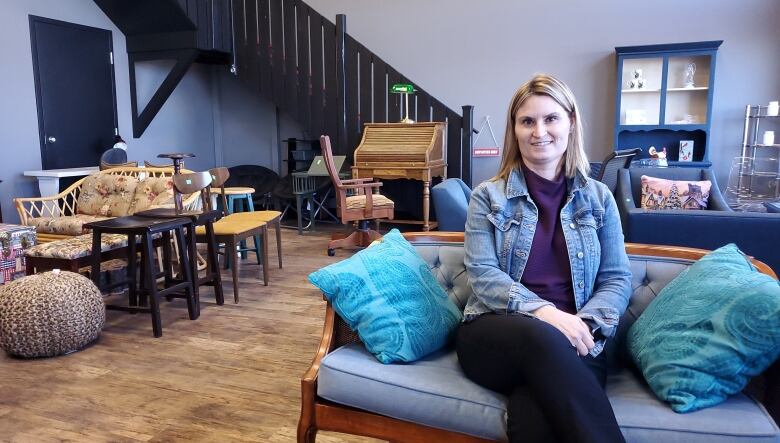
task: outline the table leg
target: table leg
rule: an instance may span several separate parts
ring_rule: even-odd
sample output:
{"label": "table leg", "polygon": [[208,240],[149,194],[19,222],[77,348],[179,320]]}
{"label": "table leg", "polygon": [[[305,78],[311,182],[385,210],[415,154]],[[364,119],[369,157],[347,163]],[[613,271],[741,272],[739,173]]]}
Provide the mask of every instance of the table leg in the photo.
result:
{"label": "table leg", "polygon": [[128,262],[127,271],[127,275],[129,299],[129,306],[138,306],[137,284],[136,277],[137,270],[136,269],[137,258],[136,243],[136,239],[134,234],[128,234],[128,254],[127,258]]}
{"label": "table leg", "polygon": [[423,181],[423,231],[430,231],[429,219],[430,197],[430,181]]}
{"label": "table leg", "polygon": [[101,235],[99,229],[93,229],[93,237],[91,253],[91,273],[90,277],[97,287],[100,288],[100,267],[101,245]]}
{"label": "table leg", "polygon": [[154,250],[151,236],[148,232],[143,235],[143,254],[145,257],[145,284],[149,299],[153,328],[153,333],[156,338],[162,336],[162,331],[160,309],[160,301],[156,286],[156,272],[153,268],[153,258]]}
{"label": "table leg", "polygon": [[296,205],[297,213],[298,231],[298,235],[302,235],[303,226],[302,213],[302,197],[300,194],[296,194]]}

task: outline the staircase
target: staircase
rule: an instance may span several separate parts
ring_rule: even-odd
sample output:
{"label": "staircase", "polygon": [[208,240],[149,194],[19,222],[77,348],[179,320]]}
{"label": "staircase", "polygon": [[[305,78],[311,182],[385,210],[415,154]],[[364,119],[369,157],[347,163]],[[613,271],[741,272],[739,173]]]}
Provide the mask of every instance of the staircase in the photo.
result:
{"label": "staircase", "polygon": [[[473,127],[473,106],[463,106],[462,115],[450,109],[346,33],[346,17],[338,14],[335,25],[300,0],[113,0],[94,0],[126,36],[130,65],[134,136],[139,137],[193,62],[232,63],[232,70],[242,81],[300,123],[306,132],[314,137],[324,134],[332,136],[334,154],[351,156],[360,141],[363,124],[373,122],[398,122],[402,117],[401,95],[389,93],[390,86],[397,83],[413,84],[416,91],[409,99],[411,118],[416,121],[447,121],[447,176],[460,178],[471,186],[471,150]],[[134,61],[167,58],[177,58],[177,64],[144,110],[138,115],[135,100]]]}

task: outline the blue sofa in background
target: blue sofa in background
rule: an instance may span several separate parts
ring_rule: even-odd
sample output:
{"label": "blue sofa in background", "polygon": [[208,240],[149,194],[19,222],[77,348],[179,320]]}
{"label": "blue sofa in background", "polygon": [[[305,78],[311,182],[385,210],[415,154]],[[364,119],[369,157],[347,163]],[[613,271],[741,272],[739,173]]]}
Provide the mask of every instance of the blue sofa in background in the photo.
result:
{"label": "blue sofa in background", "polygon": [[455,178],[451,178],[445,180],[433,187],[431,191],[434,209],[437,221],[438,221],[438,231],[464,232],[467,213],[471,190],[462,180]]}
{"label": "blue sofa in background", "polygon": [[[780,232],[780,214],[774,213],[737,212],[729,208],[710,169],[688,168],[633,168],[619,170],[617,190],[615,196],[619,210],[626,242],[693,247],[713,250],[729,243],[734,243],[744,252],[768,264],[776,273],[780,273],[780,242],[776,239]],[[708,179],[712,183],[707,210],[651,210],[641,209],[641,175],[673,180],[699,181]]]}

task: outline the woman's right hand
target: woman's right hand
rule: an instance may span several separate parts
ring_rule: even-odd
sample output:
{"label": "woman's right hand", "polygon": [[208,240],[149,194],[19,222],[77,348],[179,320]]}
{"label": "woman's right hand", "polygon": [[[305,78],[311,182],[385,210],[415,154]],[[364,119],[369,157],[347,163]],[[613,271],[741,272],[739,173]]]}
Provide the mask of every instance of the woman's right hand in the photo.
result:
{"label": "woman's right hand", "polygon": [[587,355],[595,345],[594,340],[589,328],[580,317],[564,312],[552,306],[546,305],[532,312],[537,318],[548,323],[563,333],[572,345],[577,351],[578,355],[583,356]]}

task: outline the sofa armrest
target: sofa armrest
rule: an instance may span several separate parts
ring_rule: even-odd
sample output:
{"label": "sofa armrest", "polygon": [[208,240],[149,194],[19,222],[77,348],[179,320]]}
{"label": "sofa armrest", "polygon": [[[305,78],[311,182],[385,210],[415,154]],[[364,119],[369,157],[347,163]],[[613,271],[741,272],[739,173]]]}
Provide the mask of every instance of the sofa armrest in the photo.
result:
{"label": "sofa armrest", "polygon": [[733,212],[733,211],[728,205],[725,198],[721,192],[714,175],[711,169],[707,169],[703,171],[704,179],[709,180],[712,184],[710,191],[708,202],[707,210],[711,210]]}
{"label": "sofa armrest", "polygon": [[77,210],[78,198],[81,190],[82,184],[86,178],[85,177],[76,182],[60,193],[52,196],[25,198],[14,198],[13,201],[19,215],[22,224],[26,226],[31,218],[44,217],[57,217],[63,215],[69,215],[76,214]]}

